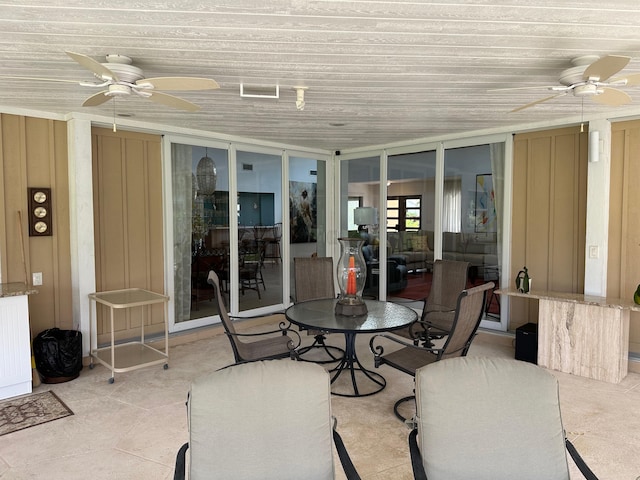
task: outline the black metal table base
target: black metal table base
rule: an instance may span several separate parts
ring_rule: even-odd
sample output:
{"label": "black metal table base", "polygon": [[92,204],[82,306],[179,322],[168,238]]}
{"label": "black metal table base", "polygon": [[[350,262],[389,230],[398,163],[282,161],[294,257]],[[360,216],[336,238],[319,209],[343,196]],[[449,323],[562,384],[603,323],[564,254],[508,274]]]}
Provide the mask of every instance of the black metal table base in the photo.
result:
{"label": "black metal table base", "polygon": [[[332,387],[332,394],[345,397],[360,397],[372,395],[377,393],[384,389],[386,385],[386,381],[384,377],[378,373],[365,368],[360,362],[356,354],[355,341],[356,334],[352,332],[345,332],[345,354],[339,364],[330,370]],[[350,384],[349,388],[352,392],[345,392],[337,391],[336,381],[342,374],[350,376]],[[365,388],[361,382],[366,382],[370,388]]]}

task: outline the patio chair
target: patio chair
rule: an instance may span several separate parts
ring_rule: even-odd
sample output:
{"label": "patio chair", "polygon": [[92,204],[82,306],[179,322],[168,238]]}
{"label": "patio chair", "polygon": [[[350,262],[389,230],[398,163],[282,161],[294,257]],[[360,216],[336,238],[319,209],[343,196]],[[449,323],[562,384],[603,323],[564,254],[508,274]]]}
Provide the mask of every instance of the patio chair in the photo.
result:
{"label": "patio chair", "polygon": [[[334,283],[334,276],[333,259],[329,257],[295,257],[294,262],[295,297],[296,303],[312,300],[330,298],[336,298]],[[330,363],[341,360],[344,356],[344,350],[340,348],[326,345],[325,341],[327,332],[316,330],[307,330],[308,335],[314,335],[314,341],[312,345],[300,348],[298,352],[302,360],[306,360],[303,355],[315,349],[321,349],[326,355],[325,359],[309,360],[318,363]]]}
{"label": "patio chair", "polygon": [[[296,349],[300,344],[300,337],[297,332],[289,328],[285,322],[280,322],[279,329],[257,333],[238,333],[235,329],[232,319],[228,314],[220,288],[219,279],[215,272],[211,270],[208,276],[208,283],[212,285],[214,289],[221,321],[232,347],[235,363],[240,363],[266,359],[290,357],[297,359]],[[295,339],[293,339],[288,335],[293,335]],[[250,340],[246,342],[242,339]]]}
{"label": "patio chair", "polygon": [[472,478],[476,480],[569,480],[569,475],[566,448],[579,470],[588,480],[598,480],[565,435],[562,423],[557,379],[549,372],[533,364],[506,358],[463,357],[446,360],[417,369],[415,378],[417,403],[416,428],[408,435],[415,479],[427,480],[459,480]]}
{"label": "patio chair", "polygon": [[428,346],[432,345],[432,340],[446,336],[451,330],[455,314],[458,297],[467,285],[469,266],[468,262],[448,260],[436,260],[433,265],[432,281],[429,293],[425,300],[421,317],[417,322],[408,328],[393,332],[403,337],[412,339],[416,342],[422,342]]}
{"label": "patio chair", "polygon": [[[451,329],[441,347],[418,345],[407,342],[396,336],[388,334],[379,334],[372,337],[370,341],[370,348],[374,355],[375,366],[388,365],[414,377],[417,369],[444,359],[466,355],[470,347],[480,323],[484,310],[487,294],[494,286],[493,281],[465,290],[460,293],[457,300]],[[394,413],[402,422],[407,420],[399,411],[399,407],[405,402],[415,399],[415,394],[401,398],[394,405]],[[385,348],[382,343],[387,340],[399,344],[403,347],[385,354]],[[394,346],[387,342],[386,346]]]}
{"label": "patio chair", "polygon": [[336,422],[331,413],[331,399],[329,375],[321,366],[308,363],[274,360],[232,366],[194,380],[189,393],[187,405],[189,432],[189,442],[182,446],[177,455],[174,480],[184,479],[187,464],[191,480],[211,479],[276,480],[302,479],[311,480],[333,480],[335,476],[334,451],[335,447],[347,479],[359,480],[359,476],[336,429]]}

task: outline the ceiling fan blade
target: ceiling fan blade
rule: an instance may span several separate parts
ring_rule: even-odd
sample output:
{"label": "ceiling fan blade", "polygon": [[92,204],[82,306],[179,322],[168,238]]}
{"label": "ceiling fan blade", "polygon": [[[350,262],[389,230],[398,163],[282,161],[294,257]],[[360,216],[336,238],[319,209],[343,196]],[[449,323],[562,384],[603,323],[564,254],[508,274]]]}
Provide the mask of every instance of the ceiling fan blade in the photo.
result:
{"label": "ceiling fan blade", "polygon": [[566,91],[558,94],[543,98],[527,104],[517,108],[513,110],[511,110],[511,113],[517,112],[536,105],[541,103],[546,102],[560,96],[566,95]]}
{"label": "ceiling fan blade", "polygon": [[149,98],[152,101],[171,107],[191,112],[194,112],[200,110],[199,106],[188,101],[175,96],[159,92],[154,91]]}
{"label": "ceiling fan blade", "polygon": [[15,76],[4,75],[0,75],[0,78],[13,79],[21,80],[36,81],[55,82],[68,83],[72,83],[77,85],[81,83],[77,80],[55,79],[43,78],[37,77]]}
{"label": "ceiling fan blade", "polygon": [[99,78],[105,80],[109,80],[118,81],[117,75],[106,67],[97,61],[85,55],[67,51],[66,54],[82,66],[90,71]]}
{"label": "ceiling fan blade", "polygon": [[173,90],[177,91],[200,90],[210,90],[219,88],[218,83],[212,79],[191,77],[159,77],[155,78],[147,78],[136,81],[136,85],[144,89],[146,84],[150,84],[154,90]]}
{"label": "ceiling fan blade", "polygon": [[614,83],[623,81],[627,82],[623,84],[632,86],[636,85],[640,85],[640,73],[635,73],[637,74],[632,74],[628,75],[625,77],[616,77],[615,79],[611,79],[609,83]]}
{"label": "ceiling fan blade", "polygon": [[108,90],[103,90],[87,98],[81,106],[88,107],[97,106],[107,102],[111,97],[107,96]]}
{"label": "ceiling fan blade", "polygon": [[630,57],[613,55],[608,55],[597,60],[589,65],[584,72],[583,77],[584,81],[590,78],[597,78],[598,81],[604,81],[624,68],[630,62]]}
{"label": "ceiling fan blade", "polygon": [[618,106],[628,104],[632,102],[632,98],[626,93],[620,90],[614,88],[606,87],[602,87],[603,93],[593,96],[592,98],[595,102],[606,105],[611,106]]}

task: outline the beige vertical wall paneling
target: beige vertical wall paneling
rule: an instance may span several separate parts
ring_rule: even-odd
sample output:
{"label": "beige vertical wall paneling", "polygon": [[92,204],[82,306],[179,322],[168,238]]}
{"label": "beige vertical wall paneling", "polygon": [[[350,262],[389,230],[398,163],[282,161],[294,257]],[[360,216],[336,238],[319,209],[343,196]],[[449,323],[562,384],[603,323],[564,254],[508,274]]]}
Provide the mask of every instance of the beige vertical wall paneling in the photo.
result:
{"label": "beige vertical wall paneling", "polygon": [[[582,291],[584,282],[584,254],[586,229],[587,133],[580,133],[578,127],[515,135],[514,140],[514,170],[511,277],[515,279],[517,272],[527,265],[534,290],[552,290],[576,293]],[[511,302],[509,329],[513,330],[524,323],[536,321],[538,314],[538,302],[514,297]]]}
{"label": "beige vertical wall paneling", "polygon": [[[640,281],[640,191],[637,186],[640,175],[640,121],[612,123],[611,177],[609,225],[609,239],[607,287],[607,295],[618,298],[631,299]],[[640,355],[640,313],[631,311],[630,318],[629,347],[630,352]]]}
{"label": "beige vertical wall paneling", "polygon": [[[110,130],[95,128],[93,132],[94,192],[96,255],[96,284],[99,291],[113,290],[127,288],[142,288],[164,294],[164,265],[161,156],[160,137],[129,132],[114,132]],[[141,308],[115,311],[114,328],[118,340],[139,337],[143,312],[145,317],[145,333],[150,335],[164,330],[164,311],[161,305]],[[106,309],[98,308],[98,344],[106,342],[110,331]]]}
{"label": "beige vertical wall paneling", "polygon": [[[40,293],[29,297],[31,330],[34,335],[41,331],[55,326],[65,329],[73,328],[70,262],[68,187],[66,123],[58,121],[4,114],[0,116],[1,153],[2,174],[0,180],[2,187],[0,220],[5,234],[1,240],[3,282],[31,282],[31,272],[43,272],[43,285],[36,288]],[[27,187],[44,187],[51,188],[53,200],[53,235],[46,237],[28,237],[28,217]],[[23,222],[21,226],[24,240],[24,257],[27,273],[23,264],[18,223],[18,211],[22,212]]]}

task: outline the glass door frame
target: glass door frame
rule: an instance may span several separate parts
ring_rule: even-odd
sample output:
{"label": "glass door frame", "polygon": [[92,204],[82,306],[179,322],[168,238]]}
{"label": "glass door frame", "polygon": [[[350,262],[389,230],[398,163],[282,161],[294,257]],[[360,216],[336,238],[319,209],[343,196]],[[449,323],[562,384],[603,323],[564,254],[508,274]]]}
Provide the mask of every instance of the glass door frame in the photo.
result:
{"label": "glass door frame", "polygon": [[[165,283],[165,292],[168,292],[169,299],[168,306],[168,321],[170,333],[183,331],[200,327],[212,325],[220,322],[219,316],[211,316],[177,322],[175,320],[175,301],[174,297],[175,287],[175,266],[173,227],[174,222],[172,201],[173,197],[172,176],[172,144],[180,144],[224,150],[228,152],[227,157],[230,163],[230,143],[213,140],[174,135],[164,135],[162,142],[162,150],[163,192],[162,196],[164,216]],[[233,187],[230,182],[229,189]]]}
{"label": "glass door frame", "polygon": [[[510,283],[510,240],[512,207],[513,143],[512,134],[497,134],[436,142],[427,142],[423,144],[401,145],[380,150],[364,150],[344,153],[335,157],[335,171],[334,188],[340,193],[342,184],[340,162],[371,157],[380,157],[380,178],[379,193],[380,203],[378,207],[380,225],[387,225],[386,203],[387,199],[388,164],[389,156],[436,150],[435,187],[434,238],[434,258],[442,258],[443,252],[442,230],[443,226],[444,164],[445,151],[449,149],[495,143],[504,143],[504,211],[502,217],[502,271],[499,288]],[[499,297],[500,305],[500,321],[482,319],[480,327],[490,330],[506,331],[509,323],[508,298],[503,295]],[[386,264],[387,240],[386,235],[380,235],[380,268],[379,299],[386,300]],[[335,232],[339,232],[343,222],[342,218],[346,213],[346,203],[342,205],[342,193],[336,196]]]}
{"label": "glass door frame", "polygon": [[[171,151],[173,143],[212,148],[227,151],[229,182],[229,198],[236,198],[238,193],[237,172],[237,151],[279,156],[281,160],[282,199],[281,204],[283,240],[281,245],[282,251],[282,302],[256,309],[239,312],[238,295],[231,295],[230,316],[252,316],[278,312],[290,305],[290,271],[288,262],[290,254],[288,235],[290,230],[289,211],[289,157],[302,157],[325,162],[328,179],[334,168],[330,154],[312,150],[288,149],[238,142],[234,142],[179,135],[164,135],[162,142],[163,202],[162,207],[164,214],[165,292],[169,292],[169,333],[178,332],[221,323],[218,315],[177,322],[175,320],[175,303],[173,294],[175,289],[173,238],[173,220],[172,156]],[[231,262],[238,263],[238,218],[230,209],[229,226]],[[324,240],[329,246],[332,234],[334,213],[333,202],[328,202],[324,219],[326,234]],[[238,273],[231,269],[231,289],[236,292],[239,281]],[[328,182],[326,186],[327,199],[333,197],[333,182]]]}

